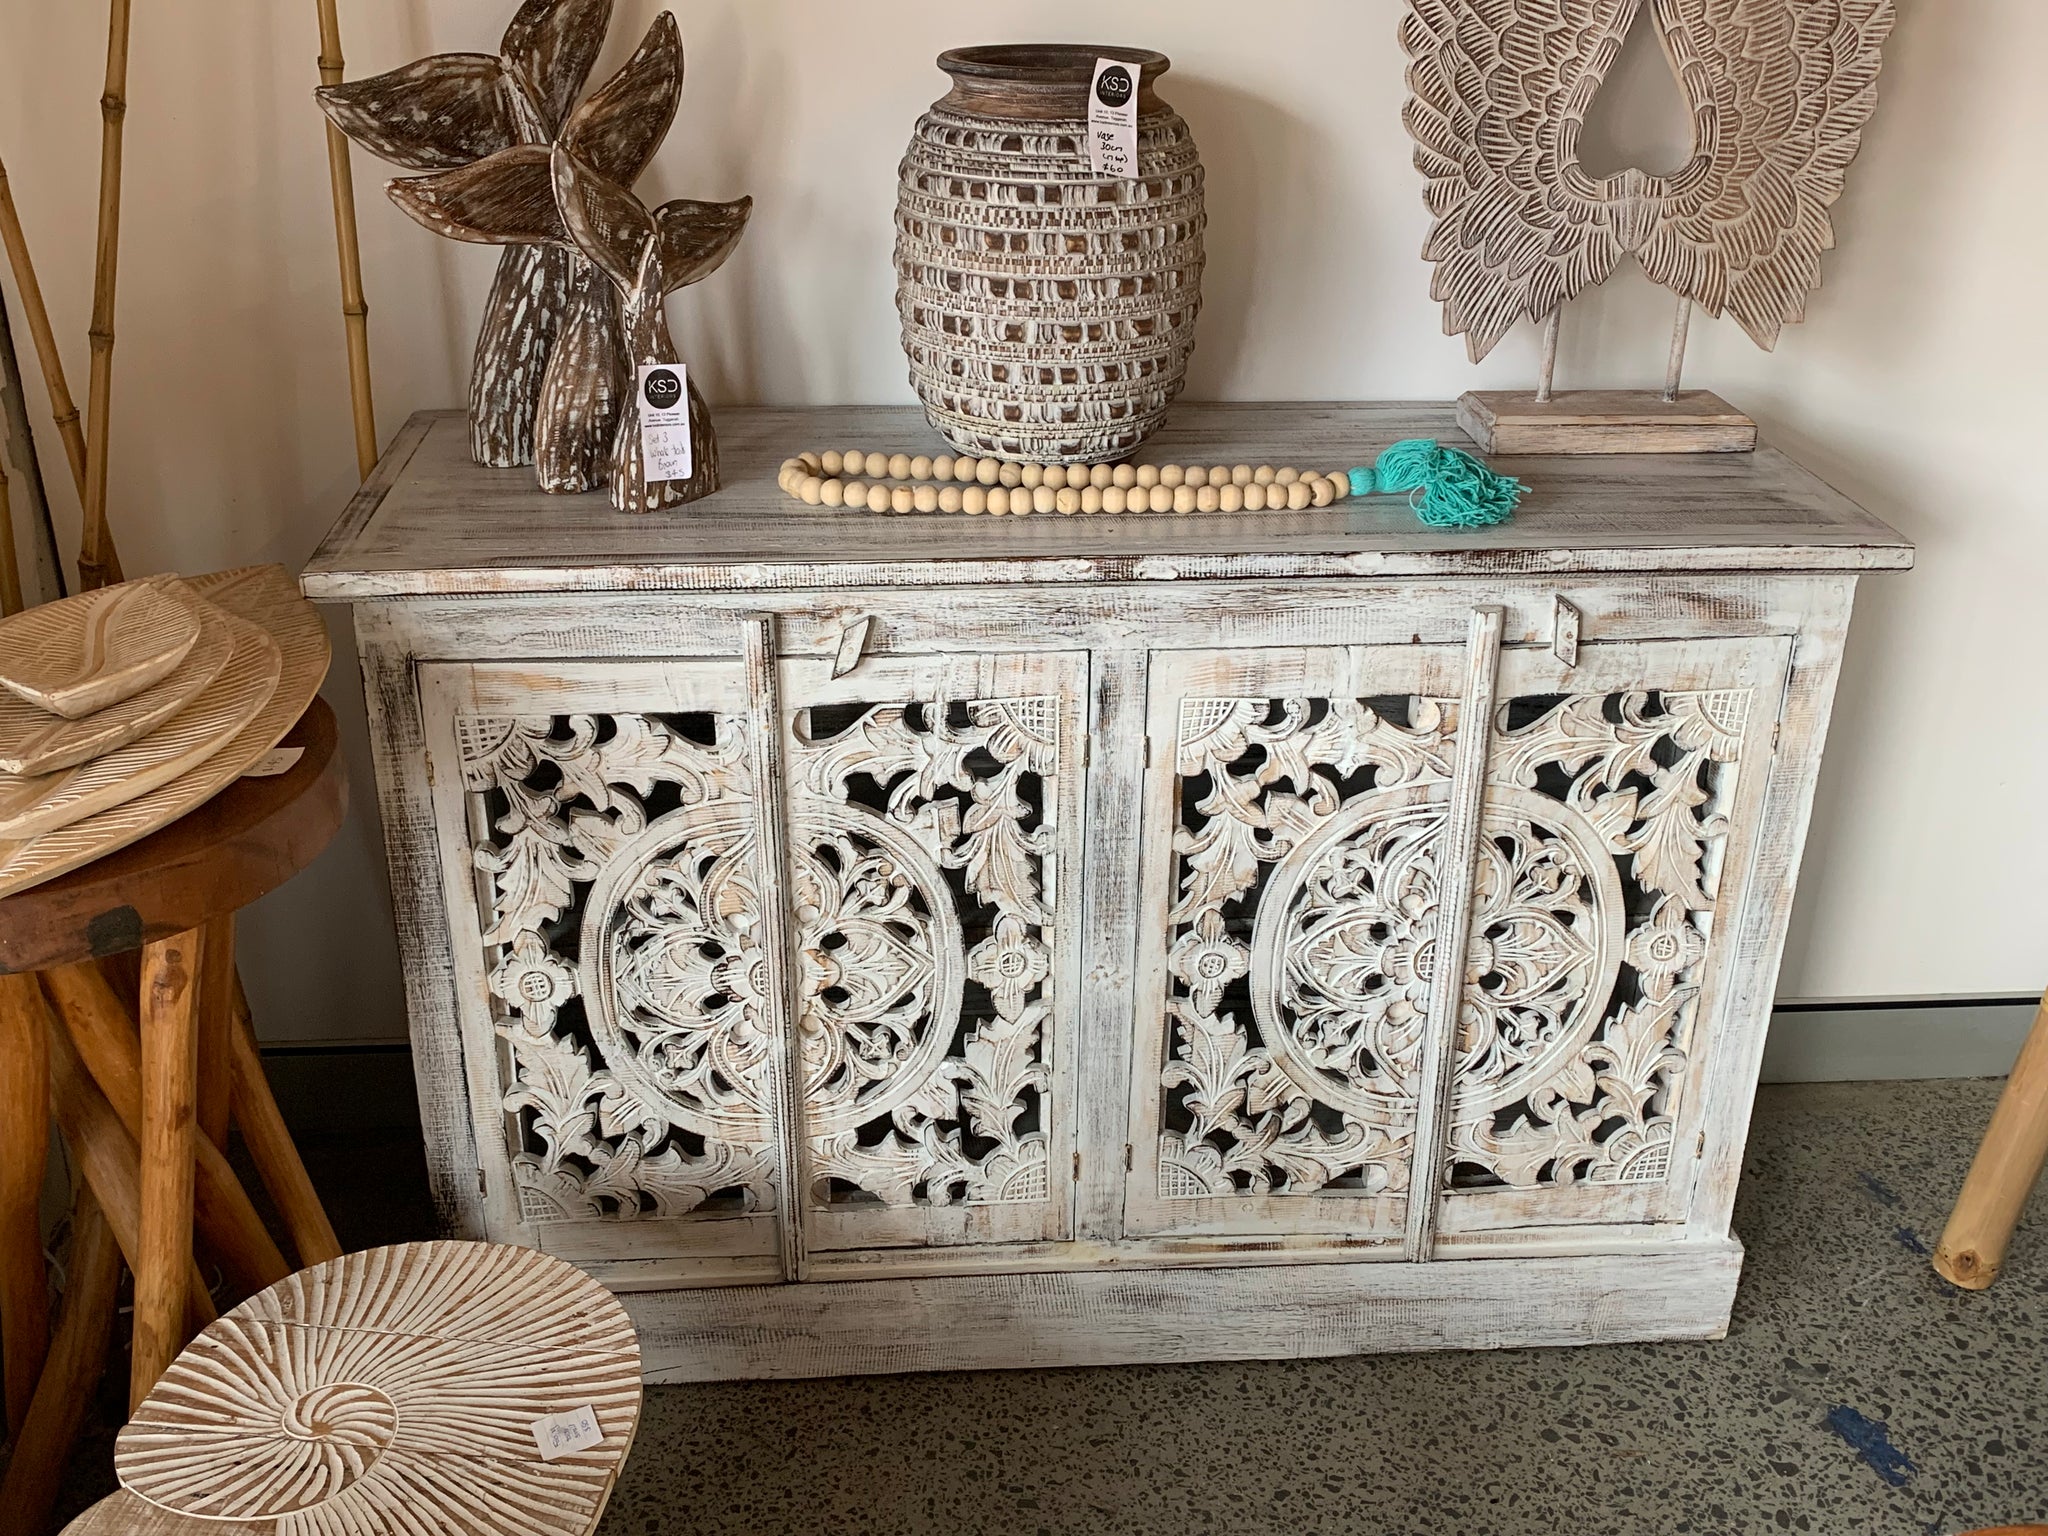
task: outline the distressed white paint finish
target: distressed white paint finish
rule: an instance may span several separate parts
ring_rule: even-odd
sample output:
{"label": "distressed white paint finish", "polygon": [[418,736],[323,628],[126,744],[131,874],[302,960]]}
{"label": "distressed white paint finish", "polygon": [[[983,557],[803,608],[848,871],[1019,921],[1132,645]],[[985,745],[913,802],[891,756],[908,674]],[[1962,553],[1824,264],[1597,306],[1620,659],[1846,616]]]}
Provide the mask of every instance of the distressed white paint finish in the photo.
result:
{"label": "distressed white paint finish", "polygon": [[[539,1254],[506,1246],[435,1242],[368,1250],[302,1271],[213,1322],[179,1357],[118,1436],[114,1461],[124,1489],[159,1508],[189,1517],[193,1526],[238,1521],[285,1536],[398,1536],[427,1529],[456,1536],[586,1536],[596,1526],[635,1436],[641,1407],[640,1358],[631,1322],[616,1301],[574,1268]],[[532,1428],[538,1419],[589,1408],[600,1437],[568,1455],[544,1460]]]}
{"label": "distressed white paint finish", "polygon": [[[1554,544],[1404,532],[1412,574],[1344,575],[1387,516],[1303,514],[1322,547],[1304,555],[1289,516],[1140,525],[1057,518],[945,524],[960,559],[919,519],[792,520],[744,510],[749,480],[671,521],[592,515],[574,563],[521,562],[495,475],[420,465],[442,426],[410,427],[307,583],[357,595],[436,1196],[461,1229],[565,1254],[633,1300],[657,1376],[771,1375],[1712,1335],[1724,1325],[1739,1255],[1728,1229],[1762,1037],[1857,569],[1909,561],[1904,542],[1784,462],[1550,465]],[[762,1091],[759,867],[747,847],[779,830],[798,1076],[793,1115]],[[733,438],[779,460],[797,443],[874,442],[841,412],[741,416]],[[1415,413],[1311,407],[1293,432],[1401,431]],[[1427,1019],[1457,1027],[1435,1116],[1419,1116]],[[1471,890],[1465,963],[1436,963],[1444,890]],[[1283,410],[1210,408],[1219,433],[1288,432]],[[1446,830],[1455,803],[1474,807],[1472,852]],[[1576,656],[1555,644],[1564,606],[1579,614]],[[976,539],[1011,543],[1010,560],[967,560]],[[783,1144],[801,1149],[793,1224]],[[1430,1191],[1426,1220],[1408,1210],[1417,1168]]]}

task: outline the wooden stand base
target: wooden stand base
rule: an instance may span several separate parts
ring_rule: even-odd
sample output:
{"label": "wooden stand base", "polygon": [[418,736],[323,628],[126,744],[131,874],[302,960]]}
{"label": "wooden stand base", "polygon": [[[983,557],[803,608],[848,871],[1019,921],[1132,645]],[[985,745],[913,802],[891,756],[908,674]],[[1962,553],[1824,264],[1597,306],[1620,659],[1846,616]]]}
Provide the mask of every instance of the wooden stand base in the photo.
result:
{"label": "wooden stand base", "polygon": [[1459,427],[1487,453],[1505,456],[1736,452],[1753,451],[1757,441],[1756,424],[1710,391],[1684,390],[1668,401],[1656,391],[1562,391],[1540,403],[1532,392],[1468,391],[1456,402]]}

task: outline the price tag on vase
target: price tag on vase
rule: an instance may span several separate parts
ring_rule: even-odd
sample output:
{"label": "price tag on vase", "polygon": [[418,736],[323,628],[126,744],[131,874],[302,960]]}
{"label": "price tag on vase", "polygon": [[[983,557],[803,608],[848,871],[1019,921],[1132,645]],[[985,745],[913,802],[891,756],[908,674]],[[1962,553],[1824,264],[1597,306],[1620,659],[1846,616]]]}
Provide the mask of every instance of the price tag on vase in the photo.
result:
{"label": "price tag on vase", "polygon": [[694,471],[689,417],[690,413],[687,368],[682,363],[658,363],[639,366],[637,384],[640,406],[641,449],[648,483],[689,479]]}
{"label": "price tag on vase", "polygon": [[1132,179],[1137,176],[1137,101],[1139,80],[1137,67],[1112,58],[1097,59],[1089,100],[1089,147],[1091,166],[1097,175]]}

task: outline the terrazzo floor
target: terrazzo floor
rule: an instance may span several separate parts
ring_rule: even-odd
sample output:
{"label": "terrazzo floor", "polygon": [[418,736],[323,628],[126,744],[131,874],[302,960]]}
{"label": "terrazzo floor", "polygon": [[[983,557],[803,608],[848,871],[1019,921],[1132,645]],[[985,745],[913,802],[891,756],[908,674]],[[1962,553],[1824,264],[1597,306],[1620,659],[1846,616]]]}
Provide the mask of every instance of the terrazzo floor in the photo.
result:
{"label": "terrazzo floor", "polygon": [[[1323,1533],[1622,1536],[1785,1531],[1930,1536],[2048,1517],[2048,1194],[2038,1195],[1996,1288],[1969,1295],[1940,1282],[1925,1260],[1998,1090],[1990,1081],[1766,1087],[1760,1100],[1736,1225],[1749,1250],[1730,1337],[1717,1343],[653,1388],[635,1447],[599,1536],[780,1536],[780,1532],[975,1536]],[[376,1157],[308,1149],[350,1246],[423,1235],[418,1150],[398,1140]],[[68,1514],[109,1484],[110,1429],[80,1447],[66,1491]]]}

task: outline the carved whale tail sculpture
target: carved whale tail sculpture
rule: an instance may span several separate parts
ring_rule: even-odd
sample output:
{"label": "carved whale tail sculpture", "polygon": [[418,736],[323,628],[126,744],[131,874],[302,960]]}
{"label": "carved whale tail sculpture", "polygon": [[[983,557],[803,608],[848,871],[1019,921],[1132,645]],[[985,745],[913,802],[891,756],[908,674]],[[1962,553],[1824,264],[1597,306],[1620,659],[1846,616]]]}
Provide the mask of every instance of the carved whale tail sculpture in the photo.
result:
{"label": "carved whale tail sculpture", "polygon": [[[372,79],[320,88],[322,110],[353,140],[394,163],[430,174],[393,180],[386,189],[393,202],[423,226],[452,239],[506,245],[480,331],[470,393],[473,455],[496,468],[533,462],[543,491],[580,493],[612,480],[615,505],[649,510],[649,487],[620,484],[615,468],[639,464],[637,433],[630,451],[620,443],[630,395],[629,360],[675,360],[659,305],[662,294],[711,274],[736,245],[752,204],[671,203],[650,216],[630,191],[672,125],[685,75],[682,41],[674,16],[663,12],[620,72],[574,105],[603,42],[612,0],[526,0],[508,28],[499,55],[438,55]],[[636,244],[625,279],[615,271],[619,230],[603,225],[575,235],[556,202],[555,151],[569,157],[571,182],[607,207],[629,205],[664,230],[657,280],[645,289],[639,319],[621,318],[619,301],[635,292],[643,250]],[[676,505],[717,488],[716,457],[708,414],[692,390],[692,434],[706,445],[691,480],[653,489],[654,505]]]}

